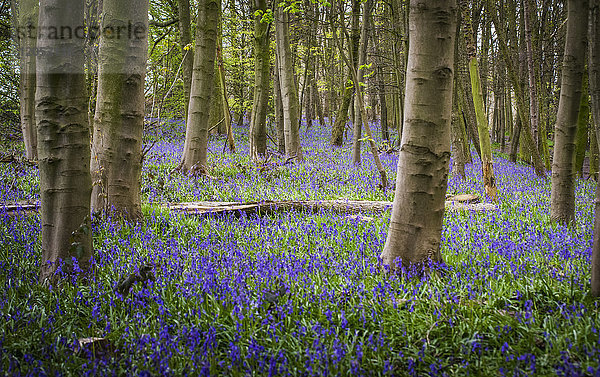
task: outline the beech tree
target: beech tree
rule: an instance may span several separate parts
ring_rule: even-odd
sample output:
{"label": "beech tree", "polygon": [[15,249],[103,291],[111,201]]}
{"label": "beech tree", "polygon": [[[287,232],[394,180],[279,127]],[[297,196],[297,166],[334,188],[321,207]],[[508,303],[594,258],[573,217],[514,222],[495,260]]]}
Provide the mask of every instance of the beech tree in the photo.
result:
{"label": "beech tree", "polygon": [[[40,183],[42,250],[42,262],[40,268],[40,281],[53,280],[60,261],[64,261],[68,271],[87,271],[92,254],[90,212],[91,179],[90,174],[90,135],[87,114],[87,103],[84,61],[85,40],[79,36],[84,24],[84,3],[79,1],[57,0],[45,0],[40,3],[38,45],[39,52],[36,73],[36,113]],[[59,30],[62,37],[56,38],[49,30]]]}
{"label": "beech tree", "polygon": [[142,136],[144,124],[144,87],[146,70],[148,18],[148,0],[131,0],[124,2],[120,0],[104,0],[102,14],[102,34],[100,38],[98,86],[93,136],[91,167],[93,185],[91,206],[93,211],[107,211],[116,213],[130,219],[141,218],[140,190],[142,161]]}
{"label": "beech tree", "polygon": [[404,127],[398,162],[395,194],[390,224],[384,249],[380,256],[384,265],[394,268],[427,262],[428,260],[441,261],[440,244],[450,156],[450,130],[454,69],[454,57],[457,13],[456,0],[427,0],[410,2],[409,30],[409,51],[406,76]]}
{"label": "beech tree", "polygon": [[290,44],[290,35],[289,31],[290,15],[288,10],[284,5],[287,3],[282,3],[277,6],[275,14],[276,52],[276,57],[278,60],[278,69],[280,88],[281,92],[284,123],[285,147],[288,158],[294,157],[299,161],[303,160],[299,134],[300,106],[298,96],[298,90],[296,85],[292,55]]}
{"label": "beech tree", "polygon": [[16,35],[18,39],[20,60],[20,110],[21,126],[25,147],[25,155],[28,160],[37,160],[37,140],[35,116],[36,63],[36,44],[37,38],[36,33],[38,20],[39,4],[39,0],[21,0],[18,4],[18,22],[18,29]]}
{"label": "beech tree", "polygon": [[[588,62],[589,88],[591,100],[591,108],[594,121],[595,127],[596,140],[600,140],[600,0],[590,0],[590,5],[589,22],[590,26],[589,31],[589,49]],[[597,184],[596,190],[595,207],[595,222],[594,226],[591,271],[591,294],[596,297],[600,296],[600,184]],[[599,147],[597,142],[596,147]]]}
{"label": "beech tree", "polygon": [[550,212],[552,220],[561,223],[566,224],[574,220],[575,214],[575,185],[574,158],[578,116],[580,105],[583,76],[585,63],[588,23],[588,0],[568,0],[567,32],[562,72],[560,99],[555,130],[555,138],[554,155],[552,165],[551,207]]}
{"label": "beech tree", "polygon": [[198,13],[191,92],[187,119],[184,149],[179,169],[184,172],[206,174],[209,122],[209,115],[215,69],[215,60],[217,31],[221,0],[200,0],[198,4]]}
{"label": "beech tree", "polygon": [[270,67],[270,46],[269,31],[272,20],[272,12],[267,9],[267,0],[254,0],[254,41],[255,75],[253,105],[252,109],[250,127],[250,149],[251,157],[256,160],[260,157],[265,155],[267,146],[266,145],[267,134],[266,127],[266,118],[268,109],[269,91]]}

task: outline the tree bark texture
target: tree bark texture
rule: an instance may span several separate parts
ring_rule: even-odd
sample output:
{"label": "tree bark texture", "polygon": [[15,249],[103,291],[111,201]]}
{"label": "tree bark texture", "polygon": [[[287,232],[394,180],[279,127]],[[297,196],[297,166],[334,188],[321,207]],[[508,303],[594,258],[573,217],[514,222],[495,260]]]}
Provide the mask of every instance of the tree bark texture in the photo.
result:
{"label": "tree bark texture", "polygon": [[568,9],[567,31],[562,69],[561,88],[555,135],[554,154],[552,166],[551,205],[550,211],[551,219],[556,222],[566,224],[574,220],[575,213],[574,160],[576,141],[577,122],[580,104],[582,84],[585,63],[588,23],[588,0],[568,0]]}
{"label": "tree bark texture", "polygon": [[300,143],[299,128],[300,106],[298,96],[298,90],[296,85],[292,52],[291,53],[289,30],[290,17],[289,12],[285,11],[283,7],[278,7],[276,13],[275,22],[277,53],[277,58],[279,61],[279,67],[280,83],[282,98],[284,118],[284,130],[286,146],[286,154],[288,157],[295,157],[298,161],[302,161],[302,151]]}
{"label": "tree bark texture", "polygon": [[[44,33],[39,33],[37,45],[39,52],[36,67],[36,115],[40,180],[42,244],[42,262],[40,268],[40,281],[53,280],[58,276],[55,272],[61,260],[66,263],[66,268],[72,272],[85,272],[88,268],[92,253],[90,217],[90,197],[91,189],[90,166],[90,136],[87,115],[87,98],[84,68],[84,39],[65,34],[63,38],[56,38]],[[75,30],[83,25],[84,14],[83,3],[64,0],[46,0],[40,3],[39,22],[40,31],[55,28],[66,30]]]}
{"label": "tree bark texture", "polygon": [[114,38],[103,33],[100,40],[99,61],[98,92],[94,121],[91,166],[93,184],[91,206],[94,212],[111,212],[129,219],[141,218],[140,186],[141,182],[142,148],[142,136],[144,124],[144,89],[148,40],[148,2],[144,0],[130,0],[126,2],[118,0],[104,0],[102,13],[103,29],[126,30],[131,24],[134,31]]}
{"label": "tree bark texture", "polygon": [[398,163],[395,194],[390,224],[385,246],[380,256],[384,265],[394,269],[400,266],[425,263],[429,260],[441,261],[440,242],[450,156],[450,128],[452,104],[454,58],[457,12],[456,2],[452,0],[430,0],[410,3],[409,42],[409,54],[407,68],[404,128]]}
{"label": "tree bark texture", "polygon": [[[589,89],[591,100],[591,109],[595,126],[596,146],[600,146],[600,0],[590,0],[590,16],[588,63]],[[600,184],[597,183],[595,203],[595,219],[592,252],[591,269],[591,294],[595,297],[600,297]]]}
{"label": "tree bark texture", "polygon": [[20,66],[20,115],[21,127],[25,148],[25,157],[30,160],[37,160],[37,136],[35,114],[36,67],[36,51],[37,39],[36,32],[38,23],[39,1],[33,0],[21,0],[18,4],[18,25],[17,36],[19,44]]}
{"label": "tree bark texture", "polygon": [[268,17],[266,0],[254,0],[254,46],[255,68],[255,77],[253,102],[250,126],[250,152],[252,160],[257,160],[266,154],[267,142],[266,118],[268,109],[270,72],[270,41],[269,37],[270,21]]}
{"label": "tree bark texture", "polygon": [[221,0],[200,0],[198,4],[198,11],[192,82],[184,148],[182,159],[179,168],[182,172],[196,174],[205,174],[207,170],[207,160],[210,102],[212,94],[215,69],[215,60],[217,31]]}

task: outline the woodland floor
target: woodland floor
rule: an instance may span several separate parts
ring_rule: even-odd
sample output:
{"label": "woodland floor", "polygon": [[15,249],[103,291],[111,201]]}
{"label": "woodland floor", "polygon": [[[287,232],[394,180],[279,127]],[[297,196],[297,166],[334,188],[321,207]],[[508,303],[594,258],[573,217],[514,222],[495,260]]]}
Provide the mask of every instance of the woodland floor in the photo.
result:
{"label": "woodland floor", "polygon": [[[194,201],[330,200],[337,199],[392,201],[394,191],[381,192],[372,158],[364,146],[362,166],[351,166],[349,140],[342,149],[330,148],[328,128],[301,131],[305,162],[285,165],[279,156],[261,165],[247,162],[247,125],[235,129],[238,154],[222,153],[225,139],[213,136],[210,145],[210,177],[192,177],[174,173],[183,149],[184,127],[172,121],[146,140],[156,142],[144,161],[142,183],[144,220],[134,225],[110,218],[94,220],[94,279],[88,287],[68,284],[47,288],[36,283],[40,257],[40,214],[8,213],[0,208],[0,371],[6,375],[279,375],[327,376],[331,375],[457,376],[524,375],[600,376],[600,302],[588,296],[595,181],[578,179],[576,187],[576,223],[570,228],[551,224],[549,217],[550,177],[537,177],[530,166],[511,163],[496,153],[494,166],[500,195],[496,211],[454,211],[446,213],[442,237],[443,265],[431,267],[435,272],[428,278],[418,280],[409,270],[401,275],[384,274],[377,258],[385,242],[390,212],[369,214],[369,219],[324,210],[314,212],[290,211],[262,216],[229,214],[195,217],[166,211],[163,204]],[[0,163],[0,203],[37,202],[39,194],[37,169],[21,161]],[[467,167],[467,179],[449,176],[448,192],[483,195],[479,160]],[[146,267],[156,280],[133,284],[127,296],[116,290],[119,280]],[[392,181],[395,177],[396,155],[383,153],[380,157]],[[19,152],[18,142],[6,142],[1,153]]]}

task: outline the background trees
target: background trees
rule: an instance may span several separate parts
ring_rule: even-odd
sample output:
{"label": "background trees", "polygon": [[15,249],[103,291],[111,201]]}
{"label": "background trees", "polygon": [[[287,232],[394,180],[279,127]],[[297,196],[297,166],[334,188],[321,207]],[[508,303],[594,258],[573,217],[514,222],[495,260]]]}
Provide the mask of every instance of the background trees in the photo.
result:
{"label": "background trees", "polygon": [[[181,166],[183,171],[208,172],[206,144],[210,137],[221,137],[230,118],[236,127],[250,127],[253,136],[247,141],[255,157],[277,151],[300,158],[303,131],[322,126],[332,133],[331,145],[353,147],[352,161],[358,163],[366,140],[385,187],[385,169],[377,163],[378,151],[396,152],[404,134],[408,39],[408,1],[332,2],[328,4],[305,1],[233,1],[200,3],[183,0],[151,0],[148,9],[149,21],[148,72],[136,86],[135,95],[128,89],[119,89],[107,80],[106,69],[111,64],[138,68],[143,55],[137,54],[136,63],[123,62],[134,56],[116,52],[121,46],[101,48],[98,62],[94,40],[88,38],[85,55],[90,113],[95,113],[92,167],[95,181],[92,208],[104,208],[119,202],[109,197],[118,191],[108,183],[117,172],[128,179],[133,202],[139,202],[139,164],[121,164],[126,168],[111,169],[115,156],[142,155],[139,144],[131,148],[113,145],[107,140],[140,140],[142,116],[145,112],[148,125],[159,129],[167,119],[183,119],[188,129]],[[570,70],[561,65],[567,48],[575,47],[566,34],[567,7],[553,0],[507,0],[501,3],[484,0],[464,0],[457,41],[452,138],[455,173],[461,174],[461,165],[468,163],[472,146],[491,170],[491,148],[532,165],[540,176],[546,173],[551,161],[569,171],[571,157],[563,157],[563,109],[558,96],[580,97],[584,110],[589,94],[580,84],[578,94],[568,95]],[[33,60],[15,59],[19,48],[34,41],[13,35],[0,40],[8,48],[0,53],[0,80],[15,87],[15,72],[20,72],[21,98],[2,85],[2,118],[9,117],[20,99],[23,125],[33,120],[31,74]],[[569,129],[576,139],[566,144],[576,158],[574,171],[581,173],[585,164],[592,175],[597,173],[597,138],[586,114],[577,110],[581,115]],[[34,22],[35,2],[3,2],[0,19],[16,26]],[[84,25],[93,26],[115,4],[91,1],[86,2]],[[569,202],[568,197],[558,193],[564,175],[556,175],[553,208]],[[128,122],[135,123],[135,132],[126,135],[108,125]],[[135,101],[136,113],[124,110],[129,100]],[[23,140],[34,139],[24,126]],[[191,70],[196,56],[194,90]],[[25,154],[30,159],[32,148],[28,141]],[[119,204],[123,208],[136,208],[140,205]],[[593,97],[595,83],[590,79],[590,91]],[[379,131],[372,135],[367,132],[372,126]],[[124,85],[131,85],[135,72]],[[146,128],[146,141],[153,136]],[[232,133],[227,143],[233,147]],[[311,120],[319,118],[317,127]],[[19,70],[13,66],[19,60]],[[127,211],[139,214],[137,209]]]}

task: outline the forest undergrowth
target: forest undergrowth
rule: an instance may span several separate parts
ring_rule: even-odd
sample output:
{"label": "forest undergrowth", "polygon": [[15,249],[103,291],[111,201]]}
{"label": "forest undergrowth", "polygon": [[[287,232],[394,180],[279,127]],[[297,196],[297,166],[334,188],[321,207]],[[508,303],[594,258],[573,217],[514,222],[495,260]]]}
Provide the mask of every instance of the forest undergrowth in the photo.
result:
{"label": "forest undergrowth", "polygon": [[[0,207],[0,371],[6,375],[287,375],[502,376],[600,376],[600,302],[589,297],[590,264],[595,181],[576,181],[576,222],[571,228],[552,224],[549,217],[550,179],[537,177],[530,166],[511,163],[496,154],[494,165],[499,193],[498,209],[486,212],[456,211],[445,214],[442,241],[443,265],[431,266],[430,276],[419,280],[412,271],[392,275],[382,270],[378,258],[385,241],[390,212],[359,217],[324,211],[316,213],[288,212],[264,216],[226,215],[197,217],[167,212],[161,204],[191,201],[245,201],[295,199],[393,200],[393,190],[380,191],[377,172],[365,145],[362,166],[350,165],[351,148],[330,148],[328,131],[315,127],[301,133],[305,162],[285,164],[280,156],[255,165],[248,161],[246,127],[235,128],[239,154],[222,153],[224,138],[212,137],[209,149],[209,177],[184,176],[175,172],[183,147],[184,126],[173,121],[148,139],[157,141],[144,160],[142,186],[144,220],[133,225],[111,217],[93,219],[94,273],[89,282],[43,287],[37,282],[40,259],[40,214],[10,213]],[[37,202],[39,194],[37,168],[20,161],[0,164],[0,203]],[[480,161],[467,166],[467,179],[449,176],[448,192],[483,195]],[[129,293],[116,290],[119,281],[147,266],[154,278],[133,284]],[[393,182],[397,156],[382,152],[381,159]],[[14,143],[1,146],[6,153],[18,147]]]}

